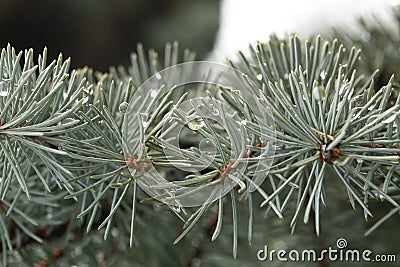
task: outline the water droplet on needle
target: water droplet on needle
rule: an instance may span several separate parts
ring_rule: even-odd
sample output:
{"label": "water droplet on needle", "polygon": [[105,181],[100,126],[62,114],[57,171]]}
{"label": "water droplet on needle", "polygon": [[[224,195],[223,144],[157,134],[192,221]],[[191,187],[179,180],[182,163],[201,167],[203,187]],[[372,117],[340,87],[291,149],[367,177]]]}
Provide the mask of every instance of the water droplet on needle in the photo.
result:
{"label": "water droplet on needle", "polygon": [[154,89],[153,88],[150,92],[150,96],[151,98],[155,98],[157,95],[157,91]]}
{"label": "water droplet on needle", "polygon": [[146,128],[148,125],[148,115],[149,117],[148,113],[140,113],[141,122],[144,128]]}
{"label": "water droplet on needle", "polygon": [[0,81],[0,96],[3,97],[9,96],[8,95],[9,93],[6,87],[6,85],[4,81]]}
{"label": "water droplet on needle", "polygon": [[129,103],[128,103],[124,101],[125,102],[122,102],[119,106],[119,111],[124,114],[126,113],[129,105]]}
{"label": "water droplet on needle", "polygon": [[212,113],[213,115],[218,116],[220,113],[218,109],[219,108],[213,108]]}
{"label": "water droplet on needle", "polygon": [[188,122],[188,126],[191,130],[196,131],[202,128],[205,124],[204,120],[200,117],[192,117]]}

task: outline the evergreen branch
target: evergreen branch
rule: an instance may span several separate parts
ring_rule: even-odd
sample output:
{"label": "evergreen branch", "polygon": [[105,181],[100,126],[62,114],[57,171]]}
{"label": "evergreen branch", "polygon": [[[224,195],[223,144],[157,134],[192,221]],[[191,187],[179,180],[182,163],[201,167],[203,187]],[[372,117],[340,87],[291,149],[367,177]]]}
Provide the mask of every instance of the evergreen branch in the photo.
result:
{"label": "evergreen branch", "polygon": [[[361,51],[353,47],[347,50],[336,40],[329,42],[318,36],[302,43],[297,35],[284,41],[274,37],[267,43],[259,43],[251,49],[250,58],[239,52],[239,61],[229,63],[243,72],[237,77],[245,88],[254,83],[258,88],[256,104],[274,114],[275,128],[260,122],[242,92],[218,85],[182,86],[161,85],[156,95],[151,92],[133,99],[140,85],[152,75],[157,75],[164,68],[194,59],[194,54],[186,50],[180,60],[177,43],[166,45],[163,64],[153,49],[146,55],[141,43],[131,55],[131,68],[111,68],[108,74],[95,73],[87,68],[69,73],[70,60],[63,61],[62,55],[47,66],[47,48],[34,65],[33,50],[17,53],[10,45],[0,53],[0,190],[1,200],[0,233],[3,262],[7,263],[8,252],[34,241],[41,242],[49,237],[40,232],[40,226],[56,229],[61,225],[72,225],[72,215],[82,219],[88,233],[92,228],[102,229],[106,240],[115,226],[126,235],[130,246],[134,246],[134,221],[138,219],[136,201],[144,198],[137,190],[137,184],[149,182],[148,189],[160,192],[158,200],[163,202],[185,223],[174,244],[183,239],[218,202],[218,212],[215,229],[211,237],[212,242],[221,235],[225,195],[230,194],[232,209],[233,241],[232,252],[235,259],[238,252],[239,227],[237,207],[247,198],[248,219],[247,238],[250,244],[253,236],[254,190],[262,197],[260,205],[282,218],[285,210],[295,206],[290,226],[293,232],[301,214],[306,224],[312,218],[317,236],[321,231],[321,205],[326,205],[325,185],[329,171],[333,169],[336,178],[345,188],[351,206],[355,209],[357,203],[363,210],[365,218],[373,215],[369,204],[374,200],[385,201],[395,207],[366,233],[367,234],[398,211],[400,144],[400,97],[393,75],[387,85],[377,90],[374,78],[377,74],[359,66]],[[206,189],[212,190],[208,198],[198,209],[183,208],[182,200]],[[215,157],[194,146],[203,138],[215,147]],[[136,116],[125,116],[132,104],[146,111]],[[125,121],[138,129],[124,141]],[[173,176],[176,180],[161,183],[154,170],[168,178]],[[169,134],[179,127],[185,132],[182,138]],[[176,148],[171,141],[182,142],[185,146]],[[17,243],[21,232],[25,243]],[[200,101],[186,100],[195,95]],[[126,220],[126,213],[130,213],[130,220]],[[274,148],[275,158],[269,151]],[[217,116],[210,119],[208,113]]]}
{"label": "evergreen branch", "polygon": [[[384,184],[389,185],[400,159],[396,146],[389,147],[382,144],[395,144],[398,132],[392,123],[399,118],[399,109],[397,105],[390,106],[389,101],[393,86],[393,77],[387,85],[375,93],[372,78],[362,85],[362,77],[356,77],[354,70],[359,52],[352,48],[347,56],[342,48],[335,40],[330,47],[327,42],[321,51],[322,38],[318,36],[313,42],[307,41],[301,46],[298,37],[294,36],[289,41],[271,40],[268,45],[259,43],[253,50],[256,56],[249,61],[239,54],[241,61],[231,64],[246,73],[262,90],[264,100],[273,113],[276,124],[277,144],[275,162],[268,174],[273,176],[284,172],[284,180],[300,182],[303,178],[307,181],[305,190],[297,204],[294,218],[291,224],[294,228],[300,210],[305,200],[309,197],[305,212],[306,223],[312,207],[315,214],[316,233],[319,234],[319,204],[322,200],[323,180],[326,163],[338,171],[342,165],[349,171],[336,174],[348,189],[350,202],[354,199],[362,206],[367,214],[371,215],[367,207],[370,194],[368,190],[369,186],[381,196],[395,206],[399,204],[370,181],[381,174],[388,179]],[[354,166],[359,160],[374,167],[368,174],[368,178],[364,177],[359,171],[355,171]],[[287,181],[278,189],[271,184],[273,192],[263,203],[264,205],[281,194],[286,194]],[[365,184],[354,191],[345,179],[349,179],[358,184]],[[299,161],[300,155],[316,152],[314,156]],[[314,175],[316,184],[309,183]],[[246,123],[246,128],[252,128],[251,123]],[[377,168],[382,164],[389,165],[384,167]],[[321,159],[324,164],[316,163]],[[290,200],[285,196],[285,203]]]}

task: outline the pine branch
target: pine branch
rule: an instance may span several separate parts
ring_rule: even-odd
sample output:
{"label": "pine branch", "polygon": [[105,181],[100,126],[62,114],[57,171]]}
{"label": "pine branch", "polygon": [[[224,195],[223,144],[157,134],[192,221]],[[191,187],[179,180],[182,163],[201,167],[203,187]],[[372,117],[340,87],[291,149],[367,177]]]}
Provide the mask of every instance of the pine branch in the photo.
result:
{"label": "pine branch", "polygon": [[[50,232],[68,223],[83,238],[84,234],[74,217],[78,217],[91,237],[93,228],[98,228],[106,240],[116,228],[129,246],[135,245],[135,221],[140,220],[136,214],[141,205],[146,214],[154,211],[150,208],[136,202],[161,201],[183,222],[183,230],[174,241],[179,243],[206,216],[216,217],[216,226],[210,240],[215,240],[221,235],[226,208],[232,206],[232,254],[236,259],[240,239],[239,208],[247,209],[247,241],[252,242],[255,203],[282,219],[291,208],[294,215],[290,224],[293,233],[302,215],[305,224],[312,218],[317,236],[321,231],[321,206],[327,206],[327,180],[337,180],[345,188],[350,205],[362,207],[365,219],[372,215],[371,204],[376,200],[389,203],[393,208],[378,224],[398,212],[400,143],[400,97],[393,76],[385,86],[375,85],[376,72],[365,71],[358,59],[363,53],[355,48],[346,49],[336,41],[325,41],[319,36],[302,43],[297,35],[283,40],[274,37],[267,43],[258,43],[247,57],[240,53],[238,62],[229,63],[240,71],[233,77],[217,77],[234,79],[245,88],[260,88],[249,92],[255,95],[256,102],[248,103],[246,92],[215,84],[183,85],[162,84],[158,90],[138,94],[141,84],[166,67],[194,60],[194,54],[185,49],[182,57],[176,43],[166,45],[163,64],[153,49],[146,55],[141,44],[131,56],[131,68],[111,68],[108,74],[96,73],[87,68],[69,72],[69,60],[63,61],[62,56],[47,66],[46,48],[35,66],[32,50],[17,53],[10,45],[0,53],[0,195],[0,237],[4,266],[13,250],[23,250],[34,241],[41,242],[49,237],[40,232],[44,226]],[[197,209],[184,202],[203,190],[212,192]],[[258,121],[255,105],[274,116],[274,124]],[[214,158],[196,147],[205,138],[213,148]],[[134,118],[127,116],[132,106],[139,106],[140,114]],[[154,175],[155,171],[174,180],[160,183]],[[180,138],[168,133],[179,127],[185,132]],[[142,192],[138,187],[144,180],[150,185]],[[127,135],[127,124],[137,130]],[[147,198],[156,191],[157,199]],[[111,254],[118,250],[112,243]],[[173,142],[185,145],[177,148]],[[29,255],[23,259],[29,263]],[[205,114],[214,114],[212,119]]]}
{"label": "pine branch", "polygon": [[[250,61],[244,58],[238,63],[232,65],[247,73],[263,90],[263,99],[271,109],[277,126],[277,145],[275,161],[269,174],[280,183],[279,188],[274,190],[272,194],[261,206],[274,201],[279,204],[281,194],[285,204],[295,196],[293,188],[287,189],[287,182],[306,185],[296,193],[300,196],[291,225],[294,229],[300,214],[300,210],[305,208],[304,222],[308,221],[311,212],[315,213],[317,235],[319,231],[319,206],[326,203],[323,185],[326,169],[333,168],[347,190],[350,202],[355,209],[355,201],[364,209],[365,217],[371,214],[367,206],[371,199],[387,200],[395,207],[399,205],[394,199],[397,189],[387,190],[390,184],[394,185],[399,166],[399,142],[397,126],[399,119],[399,98],[394,106],[389,105],[389,99],[393,90],[393,79],[376,93],[372,76],[367,81],[361,76],[357,77],[354,69],[359,53],[352,49],[347,56],[345,50],[334,41],[331,46],[327,42],[323,44],[320,36],[312,42],[306,41],[303,47],[298,38],[294,36],[288,42],[271,40],[269,44],[258,44],[253,53],[254,57]],[[385,187],[374,184],[383,177]]]}

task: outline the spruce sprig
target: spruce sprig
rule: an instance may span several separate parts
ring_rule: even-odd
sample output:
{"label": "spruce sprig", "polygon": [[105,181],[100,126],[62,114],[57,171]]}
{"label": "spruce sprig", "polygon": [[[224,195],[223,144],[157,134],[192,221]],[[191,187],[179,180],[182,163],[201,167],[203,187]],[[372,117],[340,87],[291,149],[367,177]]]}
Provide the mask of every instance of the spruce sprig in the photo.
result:
{"label": "spruce sprig", "polygon": [[[147,118],[148,126],[139,131],[136,136],[147,149],[149,162],[166,176],[180,176],[184,179],[173,183],[192,187],[186,194],[225,182],[235,185],[225,194],[217,185],[214,194],[220,195],[215,202],[208,202],[197,208],[189,208],[168,204],[169,208],[184,222],[183,230],[174,243],[184,238],[208,211],[217,213],[216,227],[211,237],[213,241],[220,235],[227,197],[232,208],[233,242],[233,256],[237,256],[238,238],[238,205],[245,200],[248,213],[248,243],[252,240],[255,192],[262,196],[261,204],[281,218],[287,208],[295,207],[291,225],[293,232],[302,213],[304,223],[315,217],[316,234],[320,233],[321,206],[327,202],[324,185],[325,179],[337,179],[343,184],[352,207],[361,206],[366,219],[373,213],[368,209],[372,200],[388,201],[395,208],[381,221],[398,212],[400,140],[400,96],[391,104],[390,100],[393,90],[399,91],[391,78],[387,85],[377,90],[373,78],[357,74],[361,52],[353,48],[347,51],[338,41],[326,42],[319,36],[303,44],[296,35],[286,40],[271,39],[269,43],[260,43],[251,48],[251,56],[239,55],[240,60],[230,64],[245,74],[239,77],[244,85],[257,85],[259,105],[274,114],[275,128],[260,124],[243,94],[230,88],[201,85],[197,87],[174,88],[160,107]],[[82,220],[88,232],[94,227],[102,229],[106,240],[115,225],[127,236],[130,244],[134,244],[134,224],[138,201],[147,202],[147,196],[138,190],[137,181],[147,177],[147,162],[137,156],[124,154],[123,126],[127,104],[134,103],[151,106],[150,99],[134,99],[135,91],[146,79],[167,67],[194,60],[194,54],[186,49],[182,57],[176,43],[166,45],[163,64],[152,49],[146,56],[142,46],[138,45],[137,53],[131,54],[131,68],[111,68],[108,74],[95,73],[87,68],[69,72],[69,60],[63,61],[62,56],[47,66],[46,48],[35,66],[32,50],[18,53],[10,46],[2,50],[0,61],[0,168],[2,175],[0,183],[1,204],[0,229],[4,264],[7,252],[20,245],[11,233],[15,231],[40,242],[41,238],[36,228],[43,224],[49,227],[65,225],[59,218],[66,213],[56,210],[65,204],[69,211]],[[181,148],[171,147],[163,137],[161,129],[170,110],[178,107],[192,96],[208,97],[212,101],[203,104],[212,112],[216,112],[209,104],[219,101],[227,105],[239,119],[235,125],[225,118],[223,127],[201,115],[202,125],[198,127],[183,114],[176,113],[176,123],[184,125],[189,133],[181,140],[188,146]],[[216,157],[204,171],[189,175],[176,170],[176,164],[189,167],[199,156],[199,151],[194,148],[195,135],[211,140],[217,149]],[[273,144],[275,152],[274,162],[268,172],[264,164],[261,169],[256,165],[259,161],[272,158],[266,151]],[[238,129],[248,132],[246,137],[234,135],[228,138],[223,133]],[[261,186],[257,186],[260,171],[268,175]],[[172,165],[165,151],[177,155]],[[195,104],[190,112],[202,113]],[[263,141],[271,135],[275,138],[268,144]],[[158,189],[168,188],[172,184],[161,184]],[[38,213],[27,207],[39,206]],[[44,215],[49,219],[45,223],[40,217]],[[230,157],[233,150],[236,157],[234,161]],[[134,175],[128,169],[136,169]],[[221,117],[224,110],[218,109]]]}
{"label": "spruce sprig", "polygon": [[[386,86],[375,92],[373,77],[367,78],[357,75],[355,69],[360,52],[353,48],[346,55],[346,50],[336,40],[331,43],[323,41],[319,35],[313,42],[307,41],[303,46],[297,36],[293,36],[287,41],[272,40],[267,44],[258,44],[253,50],[252,57],[248,60],[242,55],[239,63],[231,64],[247,73],[262,88],[263,98],[272,110],[276,124],[277,145],[274,165],[268,175],[285,182],[280,182],[277,189],[272,188],[272,195],[261,206],[273,201],[285,204],[279,207],[281,212],[288,206],[289,201],[297,196],[295,213],[290,226],[294,229],[299,218],[301,210],[304,210],[303,222],[308,222],[310,215],[314,213],[316,233],[320,234],[320,206],[326,204],[326,197],[323,179],[340,179],[347,191],[350,203],[353,208],[358,204],[363,208],[365,217],[371,214],[367,206],[371,199],[386,200],[396,208],[398,204],[393,197],[398,196],[399,152],[399,97],[393,107],[388,103],[393,89],[393,77]],[[289,181],[299,185],[299,190],[286,187]],[[328,174],[327,169],[333,169],[336,175]]]}

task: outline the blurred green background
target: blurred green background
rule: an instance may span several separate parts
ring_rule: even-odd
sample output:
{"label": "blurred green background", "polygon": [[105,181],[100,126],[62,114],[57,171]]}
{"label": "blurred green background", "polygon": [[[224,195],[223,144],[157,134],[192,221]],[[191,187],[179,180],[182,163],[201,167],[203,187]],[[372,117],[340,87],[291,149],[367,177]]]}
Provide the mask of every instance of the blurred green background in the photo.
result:
{"label": "blurred green background", "polygon": [[219,0],[186,1],[182,0],[113,0],[66,0],[12,1],[0,0],[0,46],[5,47],[9,42],[18,50],[32,47],[37,51],[42,51],[44,46],[48,46],[50,59],[57,57],[58,53],[62,52],[65,57],[72,57],[72,68],[88,66],[100,71],[108,71],[109,66],[121,64],[127,66],[129,62],[129,53],[135,50],[137,42],[142,42],[146,49],[152,48],[162,52],[165,43],[178,40],[181,46],[196,52],[199,58],[204,58],[212,48],[219,21]]}

